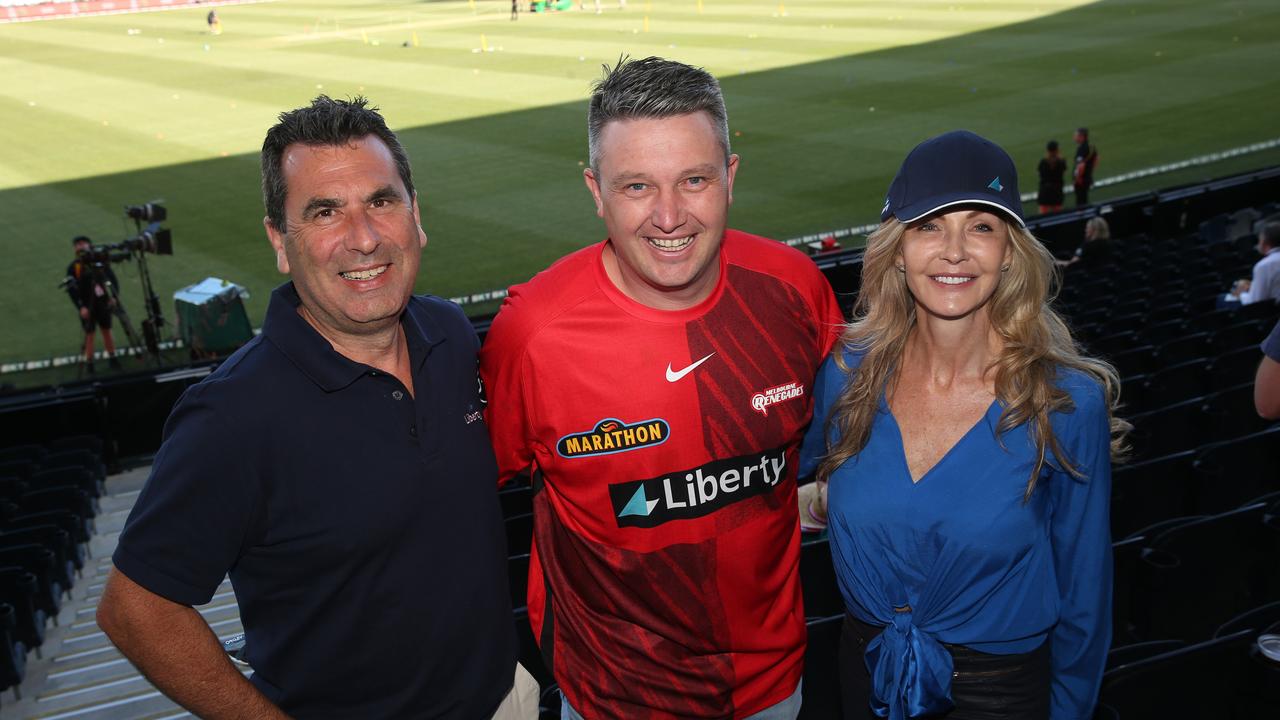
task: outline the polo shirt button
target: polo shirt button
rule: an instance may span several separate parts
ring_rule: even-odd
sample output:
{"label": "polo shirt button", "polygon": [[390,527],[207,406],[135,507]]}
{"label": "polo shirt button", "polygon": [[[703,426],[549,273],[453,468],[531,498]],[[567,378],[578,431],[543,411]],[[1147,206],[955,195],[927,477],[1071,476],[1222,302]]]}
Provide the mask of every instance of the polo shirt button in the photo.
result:
{"label": "polo shirt button", "polygon": [[392,393],[392,397],[397,401],[402,399],[404,395],[402,391],[398,390],[394,390]]}
{"label": "polo shirt button", "polygon": [[416,425],[411,425],[409,431],[411,436],[416,437],[417,435],[417,430]]}

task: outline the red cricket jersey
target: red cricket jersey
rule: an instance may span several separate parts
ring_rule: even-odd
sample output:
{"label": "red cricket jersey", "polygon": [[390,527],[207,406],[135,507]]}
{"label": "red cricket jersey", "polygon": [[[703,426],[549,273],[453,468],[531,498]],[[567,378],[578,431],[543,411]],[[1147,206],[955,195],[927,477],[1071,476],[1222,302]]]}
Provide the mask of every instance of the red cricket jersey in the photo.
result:
{"label": "red cricket jersey", "polygon": [[829,284],[808,257],[775,241],[729,230],[723,239],[718,287],[706,301],[686,311],[657,311],[627,298],[605,275],[601,242],[565,257],[525,284],[514,287],[493,324],[481,353],[481,371],[489,397],[486,413],[503,481],[522,470],[536,470],[543,481],[534,498],[534,535],[528,602],[533,630],[568,701],[587,718],[733,718],[752,714],[788,698],[801,678],[806,633],[798,569],[799,539],[796,487],[797,448],[811,415],[811,389],[816,370],[832,346],[843,320]]}

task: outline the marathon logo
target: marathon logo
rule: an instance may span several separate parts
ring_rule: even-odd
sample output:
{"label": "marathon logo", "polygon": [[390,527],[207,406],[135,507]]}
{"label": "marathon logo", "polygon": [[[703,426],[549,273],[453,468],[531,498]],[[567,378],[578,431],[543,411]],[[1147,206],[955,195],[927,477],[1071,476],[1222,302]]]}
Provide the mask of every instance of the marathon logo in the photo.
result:
{"label": "marathon logo", "polygon": [[782,402],[802,396],[805,388],[798,382],[791,382],[764,390],[753,395],[751,399],[751,408],[767,417],[769,407]]}
{"label": "marathon logo", "polygon": [[673,520],[692,519],[706,516],[731,504],[772,491],[786,475],[786,454],[785,447],[757,454],[716,461],[685,471],[680,471],[652,479],[611,484],[609,490],[614,513],[619,527],[652,528]]}
{"label": "marathon logo", "polygon": [[664,419],[651,419],[632,424],[625,423],[613,418],[607,418],[598,422],[593,430],[564,436],[557,441],[556,449],[560,456],[567,459],[587,456],[612,454],[663,444],[668,438],[671,432],[668,424]]}

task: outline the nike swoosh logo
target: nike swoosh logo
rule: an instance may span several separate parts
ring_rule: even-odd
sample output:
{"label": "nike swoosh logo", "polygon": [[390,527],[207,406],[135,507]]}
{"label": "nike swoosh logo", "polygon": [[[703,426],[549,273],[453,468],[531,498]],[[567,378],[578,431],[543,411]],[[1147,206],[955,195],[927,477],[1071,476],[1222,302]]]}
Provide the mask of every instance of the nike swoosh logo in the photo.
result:
{"label": "nike swoosh logo", "polygon": [[714,352],[678,371],[674,371],[669,363],[666,371],[666,380],[672,383],[677,382],[715,354]]}

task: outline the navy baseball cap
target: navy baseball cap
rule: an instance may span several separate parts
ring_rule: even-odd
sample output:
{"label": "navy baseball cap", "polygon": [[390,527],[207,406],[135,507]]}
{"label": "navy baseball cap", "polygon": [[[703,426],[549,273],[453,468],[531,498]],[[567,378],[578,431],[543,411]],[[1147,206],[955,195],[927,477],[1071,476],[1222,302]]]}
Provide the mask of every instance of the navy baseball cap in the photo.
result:
{"label": "navy baseball cap", "polygon": [[891,184],[881,216],[881,221],[894,217],[906,224],[948,207],[963,204],[980,204],[992,206],[1025,227],[1015,165],[1007,153],[996,144],[969,131],[957,130],[923,141],[909,153]]}

